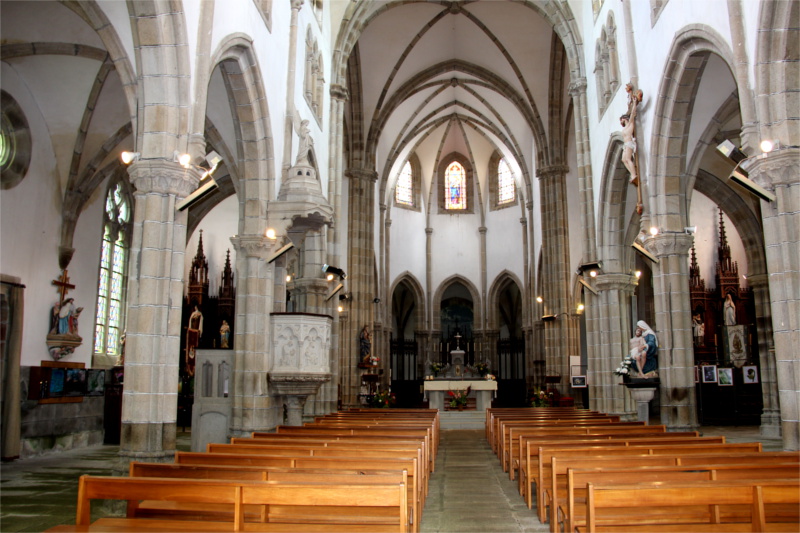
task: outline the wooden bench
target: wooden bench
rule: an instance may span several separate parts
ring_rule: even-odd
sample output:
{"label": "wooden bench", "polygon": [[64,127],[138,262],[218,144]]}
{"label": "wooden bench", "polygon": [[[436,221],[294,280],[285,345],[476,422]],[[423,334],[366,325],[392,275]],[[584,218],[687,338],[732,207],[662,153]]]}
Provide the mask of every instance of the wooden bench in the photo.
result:
{"label": "wooden bench", "polygon": [[[576,527],[576,532],[684,532],[797,531],[799,523],[797,517],[771,516],[767,508],[772,505],[800,507],[800,484],[787,482],[732,482],[700,481],[689,484],[669,484],[599,485],[589,484],[587,488],[586,526]],[[720,506],[737,508],[745,512],[733,522],[722,522],[719,513]],[[633,518],[627,513],[620,511],[633,506],[638,511]]]}
{"label": "wooden bench", "polygon": [[552,463],[554,458],[587,457],[628,456],[633,457],[651,455],[659,455],[672,456],[696,454],[718,454],[742,452],[761,452],[761,443],[707,444],[688,444],[655,445],[619,447],[609,446],[602,446],[555,448],[539,447],[538,475],[532,481],[536,483],[536,496],[537,512],[540,520],[543,524],[546,520],[544,505],[544,492],[552,477]]}
{"label": "wooden bench", "polygon": [[597,411],[572,407],[556,407],[550,408],[528,407],[526,408],[487,408],[485,419],[485,430],[487,440],[491,441],[490,433],[490,429],[495,418],[501,416],[533,416],[537,415],[544,416],[552,416],[556,414],[569,414],[573,413],[584,414],[604,414]]}
{"label": "wooden bench", "polygon": [[371,457],[348,458],[344,457],[300,457],[257,455],[241,455],[237,454],[176,451],[175,456],[175,464],[234,466],[299,468],[304,469],[351,470],[360,470],[407,471],[409,482],[412,486],[412,493],[416,495],[409,503],[412,509],[413,516],[420,517],[425,501],[425,491],[416,472],[419,471],[416,458],[410,459],[386,459]]}
{"label": "wooden bench", "polygon": [[[78,505],[75,526],[60,526],[49,531],[133,531],[142,530],[175,531],[373,531],[393,531],[404,532],[408,530],[408,513],[405,485],[399,484],[364,485],[340,484],[264,482],[256,481],[196,480],[161,478],[131,478],[96,476],[81,476],[79,483]],[[201,504],[222,504],[234,508],[233,521],[185,520],[134,517],[140,500],[149,500]],[[124,518],[102,518],[90,525],[91,500],[128,500],[129,517]],[[262,520],[258,522],[245,522],[244,511],[247,506],[263,506]],[[362,516],[359,511],[379,509],[389,511],[383,516]],[[319,509],[319,513],[307,513],[310,508]]]}
{"label": "wooden bench", "polygon": [[574,531],[575,527],[585,525],[585,510],[586,494],[588,483],[593,483],[597,486],[621,484],[634,479],[638,482],[660,482],[683,483],[700,480],[732,481],[749,480],[767,480],[793,478],[800,481],[800,472],[797,460],[784,463],[756,465],[748,464],[732,464],[701,466],[627,466],[619,468],[568,468],[565,478],[566,487],[561,487],[558,481],[553,499],[550,505],[551,532],[560,531],[563,524],[563,531]]}
{"label": "wooden bench", "polygon": [[492,433],[493,435],[492,450],[500,457],[504,457],[500,452],[505,450],[507,446],[509,432],[511,428],[534,427],[568,427],[604,425],[643,426],[643,422],[620,422],[618,417],[606,417],[595,415],[590,416],[572,416],[560,418],[517,419],[517,418],[508,419],[500,418],[495,421],[495,427]]}
{"label": "wooden bench", "polygon": [[[129,469],[131,478],[147,477],[155,478],[208,479],[227,480],[276,481],[294,483],[333,483],[361,485],[402,483],[408,490],[407,500],[410,501],[415,497],[408,482],[407,471],[384,471],[305,469],[227,466],[179,465],[174,464],[132,462]],[[233,520],[233,510],[230,506],[219,504],[184,504],[177,502],[169,502],[146,500],[139,503],[135,517],[178,518],[200,520],[217,520],[228,521]],[[260,509],[245,509],[245,515],[252,521],[260,517]],[[417,520],[410,505],[408,521],[413,531]],[[303,511],[309,513],[314,510]]]}

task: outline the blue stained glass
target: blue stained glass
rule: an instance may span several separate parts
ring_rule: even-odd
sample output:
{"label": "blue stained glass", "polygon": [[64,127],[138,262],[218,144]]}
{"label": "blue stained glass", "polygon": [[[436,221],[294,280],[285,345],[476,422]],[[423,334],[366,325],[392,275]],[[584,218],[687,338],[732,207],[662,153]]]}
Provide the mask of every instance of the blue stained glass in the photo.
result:
{"label": "blue stained glass", "polygon": [[120,305],[119,301],[111,300],[110,305],[110,309],[108,323],[109,326],[115,326],[119,324],[119,317]]}
{"label": "blue stained glass", "polygon": [[454,161],[448,167],[445,174],[446,209],[462,210],[466,208],[466,178],[463,166],[459,163]]}
{"label": "blue stained glass", "polygon": [[102,324],[96,324],[95,333],[95,353],[103,353],[103,345],[104,329]]}
{"label": "blue stained glass", "polygon": [[117,328],[109,328],[107,354],[112,355],[117,355],[117,349],[119,333]]}

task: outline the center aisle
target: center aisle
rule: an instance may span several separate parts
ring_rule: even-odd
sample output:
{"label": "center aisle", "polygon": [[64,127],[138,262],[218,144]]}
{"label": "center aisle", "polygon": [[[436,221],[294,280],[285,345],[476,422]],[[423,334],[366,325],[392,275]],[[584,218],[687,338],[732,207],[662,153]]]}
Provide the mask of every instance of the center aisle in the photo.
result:
{"label": "center aisle", "polygon": [[429,480],[429,495],[426,502],[420,527],[422,533],[490,532],[494,533],[519,532],[549,532],[549,525],[539,523],[535,510],[528,509],[518,492],[516,481],[511,481],[492,452],[482,430],[442,430],[438,455],[436,462],[436,470]]}

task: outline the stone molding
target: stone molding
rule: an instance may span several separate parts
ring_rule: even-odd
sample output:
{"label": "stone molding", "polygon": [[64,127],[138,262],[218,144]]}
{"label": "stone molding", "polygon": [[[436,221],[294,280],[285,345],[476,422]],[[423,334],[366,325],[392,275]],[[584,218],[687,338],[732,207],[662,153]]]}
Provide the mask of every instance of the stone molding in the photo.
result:
{"label": "stone molding", "polygon": [[537,173],[537,177],[541,179],[555,177],[564,175],[569,171],[569,167],[565,165],[552,165],[536,169]]}
{"label": "stone molding", "polygon": [[357,169],[348,169],[344,172],[346,176],[352,179],[362,180],[373,184],[377,181],[378,177],[378,173],[374,170],[364,169]]}
{"label": "stone molding", "polygon": [[330,94],[333,99],[341,101],[347,101],[350,99],[350,95],[348,89],[341,85],[335,84],[330,86]]}
{"label": "stone molding", "polygon": [[797,184],[797,176],[800,175],[800,155],[797,149],[790,149],[788,150],[780,150],[776,152],[768,154],[764,159],[756,159],[752,166],[748,171],[751,179],[760,185],[769,188],[777,186],[785,186]]}
{"label": "stone molding", "polygon": [[659,258],[674,255],[686,255],[692,247],[694,240],[692,236],[682,232],[680,233],[661,233],[645,240],[644,247],[651,253]]}
{"label": "stone molding", "polygon": [[568,92],[570,96],[574,98],[582,94],[585,94],[587,87],[587,80],[584,76],[569,83],[568,88]]}
{"label": "stone molding", "polygon": [[615,290],[632,292],[638,284],[638,280],[634,275],[621,273],[610,273],[606,274],[599,274],[595,279],[596,287],[599,292]]}
{"label": "stone molding", "polygon": [[248,236],[235,236],[230,239],[238,254],[241,254],[247,257],[252,257],[260,259],[266,259],[271,250],[275,247],[276,243],[264,236],[258,235],[252,235]]}
{"label": "stone molding", "polygon": [[188,196],[196,189],[200,179],[200,173],[193,168],[184,168],[179,163],[158,159],[160,160],[140,160],[132,163],[128,169],[131,181],[136,188],[138,194],[156,193],[161,194],[172,194],[182,198]]}

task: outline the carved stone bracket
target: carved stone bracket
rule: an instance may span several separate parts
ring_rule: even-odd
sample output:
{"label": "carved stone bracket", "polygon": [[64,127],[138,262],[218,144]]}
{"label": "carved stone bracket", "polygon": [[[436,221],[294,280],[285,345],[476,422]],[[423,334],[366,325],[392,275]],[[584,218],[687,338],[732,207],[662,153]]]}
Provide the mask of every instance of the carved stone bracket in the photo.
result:
{"label": "carved stone bracket", "polygon": [[566,174],[569,170],[569,167],[565,165],[553,165],[545,167],[539,168],[536,169],[537,177],[541,179],[562,176]]}
{"label": "carved stone bracket", "polygon": [[247,257],[252,257],[260,259],[266,259],[274,246],[272,241],[264,236],[258,235],[247,235],[243,236],[235,236],[230,239],[238,254]]}
{"label": "carved stone bracket", "polygon": [[587,86],[587,81],[585,77],[571,81],[568,87],[568,92],[573,98],[582,94],[586,92]]}
{"label": "carved stone bracket", "polygon": [[330,94],[332,98],[338,100],[343,101],[347,101],[350,97],[349,92],[347,88],[341,85],[333,84],[330,88]]}
{"label": "carved stone bracket", "polygon": [[632,293],[638,284],[638,280],[634,275],[619,273],[609,273],[607,274],[599,274],[595,279],[596,287],[598,291],[624,291]]}
{"label": "carved stone bracket", "polygon": [[680,232],[682,233],[663,233],[647,238],[644,243],[644,247],[651,253],[659,258],[674,255],[688,255],[694,241],[693,236]]}
{"label": "carved stone bracket", "polygon": [[797,177],[800,173],[800,152],[796,149],[790,149],[786,150],[781,150],[768,154],[764,159],[755,159],[754,163],[749,167],[748,172],[751,179],[763,187],[770,189],[776,186],[786,186],[796,183]]}

